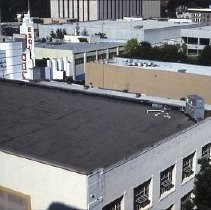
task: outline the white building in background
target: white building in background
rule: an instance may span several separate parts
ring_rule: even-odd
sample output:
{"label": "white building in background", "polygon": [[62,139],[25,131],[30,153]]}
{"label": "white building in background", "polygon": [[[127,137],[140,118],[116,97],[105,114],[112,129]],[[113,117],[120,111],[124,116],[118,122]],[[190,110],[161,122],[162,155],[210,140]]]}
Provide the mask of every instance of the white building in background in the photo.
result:
{"label": "white building in background", "polygon": [[176,39],[181,37],[181,29],[197,27],[197,24],[186,21],[174,22],[163,21],[148,19],[146,20],[138,18],[125,18],[122,20],[111,20],[97,21],[93,21],[74,23],[43,25],[45,24],[39,24],[39,34],[40,38],[45,38],[50,36],[51,31],[55,32],[59,29],[65,29],[68,35],[75,34],[75,30],[79,25],[81,33],[85,28],[88,35],[92,36],[96,34],[103,33],[109,39],[118,40],[122,40],[126,41],[133,38],[137,38],[139,42],[144,41],[151,42],[149,43],[154,44],[161,43],[167,40]]}
{"label": "white building in background", "polygon": [[199,55],[204,48],[206,46],[211,45],[211,26],[203,26],[205,27],[200,27],[189,29],[182,29],[181,31],[182,43],[185,43],[187,47],[187,53],[190,55]]}
{"label": "white building in background", "polygon": [[[6,82],[0,82],[0,99],[3,95],[4,100],[0,100],[0,106],[4,108],[4,114],[0,119],[1,130],[0,143],[0,159],[1,165],[0,180],[0,205],[6,204],[12,209],[19,210],[56,209],[52,207],[72,209],[105,210],[130,210],[147,209],[158,210],[181,209],[184,203],[191,195],[193,188],[195,175],[199,170],[198,159],[202,157],[210,157],[211,139],[211,117],[196,124],[180,111],[169,107],[165,109],[161,106],[153,107],[149,104],[140,103],[109,97],[98,97],[90,94],[88,90],[81,92],[64,91],[41,87],[37,88],[34,84],[17,84]],[[17,107],[25,107],[17,112]],[[11,202],[10,197],[15,198]],[[1,205],[1,209],[6,209]]]}
{"label": "white building in background", "polygon": [[191,15],[191,18],[193,22],[196,22],[200,24],[211,25],[211,8],[188,8],[187,12],[188,11]]}
{"label": "white building in background", "polygon": [[155,1],[147,0],[115,0],[111,1],[105,0],[61,0],[50,0],[51,8],[51,18],[63,18],[76,19],[80,21],[105,20],[103,19],[122,19],[125,17],[142,17],[146,18],[153,17],[160,17],[161,4],[161,0],[153,0]]}
{"label": "white building in background", "polygon": [[22,43],[20,42],[0,42],[0,78],[10,79],[17,80],[21,80],[22,78],[22,59],[21,61],[22,55]]}

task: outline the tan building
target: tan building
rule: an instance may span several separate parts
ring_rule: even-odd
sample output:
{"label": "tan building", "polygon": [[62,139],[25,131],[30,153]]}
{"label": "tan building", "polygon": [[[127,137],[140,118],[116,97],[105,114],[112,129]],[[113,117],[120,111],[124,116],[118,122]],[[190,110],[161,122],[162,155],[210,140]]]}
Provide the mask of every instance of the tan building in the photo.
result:
{"label": "tan building", "polygon": [[[163,67],[159,64],[154,64],[150,66],[145,65],[145,67],[133,66],[126,66],[114,64],[90,63],[86,63],[86,70],[85,79],[86,85],[92,84],[93,86],[108,89],[131,92],[174,99],[180,99],[189,95],[193,94],[197,94],[201,96],[205,99],[206,103],[211,104],[211,95],[210,91],[211,87],[211,67],[203,67],[200,73],[200,66],[186,65],[183,64],[183,70],[178,63],[178,70],[174,69],[173,65],[167,70],[163,70],[168,67]],[[192,69],[184,68],[188,66],[196,69]]]}

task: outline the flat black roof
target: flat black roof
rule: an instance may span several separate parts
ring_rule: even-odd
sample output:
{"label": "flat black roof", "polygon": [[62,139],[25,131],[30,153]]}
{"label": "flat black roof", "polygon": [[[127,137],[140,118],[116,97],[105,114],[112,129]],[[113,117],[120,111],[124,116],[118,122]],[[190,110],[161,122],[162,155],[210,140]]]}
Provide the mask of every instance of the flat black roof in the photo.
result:
{"label": "flat black roof", "polygon": [[27,85],[0,81],[0,105],[1,109],[0,126],[0,150],[6,151],[43,162],[76,171],[80,173],[87,174],[96,169],[109,167],[157,143],[167,137],[190,126],[195,123],[190,120],[182,113],[176,110],[172,109],[168,111],[171,118],[165,117],[163,113],[156,117],[154,112],[147,113],[147,109],[153,109],[151,106],[117,99],[90,95],[74,92]]}

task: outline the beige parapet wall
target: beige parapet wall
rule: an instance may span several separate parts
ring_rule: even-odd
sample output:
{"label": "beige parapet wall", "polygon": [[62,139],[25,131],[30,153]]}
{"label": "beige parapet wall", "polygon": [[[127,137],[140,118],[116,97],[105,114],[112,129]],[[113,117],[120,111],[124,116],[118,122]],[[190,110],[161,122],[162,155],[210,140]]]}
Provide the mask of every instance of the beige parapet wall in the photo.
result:
{"label": "beige parapet wall", "polygon": [[174,72],[159,70],[154,70],[135,67],[121,66],[112,65],[108,64],[96,63],[87,63],[86,68],[85,81],[86,85],[90,85],[91,82],[93,86],[108,89],[124,91],[122,90],[128,90],[128,92],[137,93],[142,93],[153,96],[157,96],[174,99],[180,99],[187,96],[191,94],[195,94],[199,95],[204,98],[206,103],[211,104],[211,76],[207,76],[195,74],[186,73]]}

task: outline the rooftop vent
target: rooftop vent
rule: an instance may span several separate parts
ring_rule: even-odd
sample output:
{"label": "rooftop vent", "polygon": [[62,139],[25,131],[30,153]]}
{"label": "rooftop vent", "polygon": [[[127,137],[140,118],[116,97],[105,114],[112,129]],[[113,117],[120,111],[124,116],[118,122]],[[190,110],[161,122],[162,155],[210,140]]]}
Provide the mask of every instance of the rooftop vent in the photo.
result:
{"label": "rooftop vent", "polygon": [[203,120],[204,118],[204,111],[205,113],[204,106],[204,101],[200,96],[194,95],[189,95],[188,97],[187,95],[186,102],[185,113],[191,117],[191,118],[197,122]]}
{"label": "rooftop vent", "polygon": [[186,71],[186,69],[179,69],[178,72],[183,73],[187,72]]}

